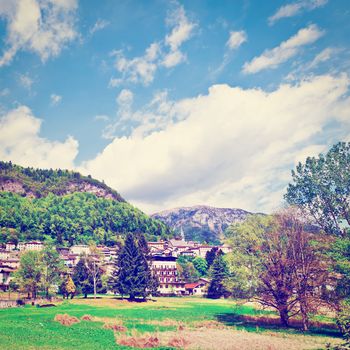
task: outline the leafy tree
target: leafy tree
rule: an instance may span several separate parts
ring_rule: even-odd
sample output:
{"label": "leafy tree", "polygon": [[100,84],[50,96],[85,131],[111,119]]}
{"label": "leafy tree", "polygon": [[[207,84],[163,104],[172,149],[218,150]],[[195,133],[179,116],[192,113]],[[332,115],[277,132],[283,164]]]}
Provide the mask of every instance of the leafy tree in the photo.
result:
{"label": "leafy tree", "polygon": [[340,142],[333,146],[325,155],[320,154],[318,158],[312,157],[307,158],[305,164],[299,163],[295,170],[292,171],[292,182],[288,187],[285,197],[288,203],[298,206],[314,219],[315,223],[321,227],[327,234],[331,234],[337,237],[333,245],[331,245],[330,254],[335,261],[334,268],[335,271],[342,274],[342,278],[338,280],[337,294],[340,299],[349,297],[350,293],[350,205],[350,143]]}
{"label": "leafy tree", "polygon": [[17,271],[15,275],[15,279],[16,283],[20,286],[20,288],[30,295],[30,293],[32,298],[36,299],[38,291],[39,291],[43,274],[43,270],[42,257],[41,253],[37,251],[27,251],[22,254],[20,260],[20,266]]}
{"label": "leafy tree", "polygon": [[[287,192],[285,197],[289,204],[295,205],[303,209],[314,218],[315,222],[320,225],[325,232],[345,236],[350,225],[350,208],[349,204],[350,200],[350,143],[339,142],[328,151],[326,155],[320,154],[318,158],[312,157],[307,158],[305,164],[299,163],[296,168],[296,170],[292,170],[292,183],[288,185]],[[345,221],[348,225],[343,225]]]}
{"label": "leafy tree", "polygon": [[201,257],[195,257],[193,260],[193,264],[195,268],[198,272],[200,276],[204,276],[207,275],[208,271],[208,267],[206,259],[205,259]]}
{"label": "leafy tree", "polygon": [[225,287],[224,282],[228,275],[228,271],[226,262],[225,262],[222,254],[217,254],[217,255],[212,264],[209,272],[211,280],[208,289],[207,298],[217,299],[225,295],[226,291],[227,292]]}
{"label": "leafy tree", "polygon": [[51,287],[59,284],[61,274],[66,270],[64,263],[60,258],[58,253],[55,247],[52,243],[47,243],[42,252],[42,264],[43,268],[42,279],[42,284],[45,291],[46,298],[49,298],[49,292]]}
{"label": "leafy tree", "polygon": [[263,305],[274,308],[278,311],[283,326],[288,326],[290,317],[300,313],[302,317],[304,330],[308,330],[309,315],[316,311],[318,307],[326,302],[326,295],[322,292],[325,286],[331,283],[328,269],[329,263],[324,253],[326,246],[330,244],[326,237],[306,231],[305,228],[309,226],[307,220],[297,210],[287,209],[271,216],[249,216],[244,223],[235,225],[227,232],[228,242],[235,252],[228,255],[228,260],[230,275],[225,284],[232,292],[235,297],[252,297]]}
{"label": "leafy tree", "polygon": [[131,301],[136,299],[136,297],[142,297],[144,300],[150,292],[151,282],[151,273],[146,259],[142,251],[135,242],[133,235],[129,233],[126,237],[124,246],[123,246],[117,259],[115,269],[111,277],[110,284],[112,289],[122,295],[128,295]]}
{"label": "leafy tree", "polygon": [[61,285],[60,290],[63,296],[68,299],[69,295],[70,296],[72,300],[74,296],[76,291],[76,287],[71,277],[72,276],[67,275],[63,281]]}

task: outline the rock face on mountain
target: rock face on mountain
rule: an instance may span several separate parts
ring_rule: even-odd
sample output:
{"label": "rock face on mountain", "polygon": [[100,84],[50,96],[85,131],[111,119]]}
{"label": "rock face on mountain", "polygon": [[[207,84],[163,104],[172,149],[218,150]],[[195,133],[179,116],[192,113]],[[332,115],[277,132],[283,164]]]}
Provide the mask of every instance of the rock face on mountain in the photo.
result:
{"label": "rock face on mountain", "polygon": [[164,211],[153,214],[152,217],[161,221],[173,228],[176,233],[185,239],[218,244],[223,237],[223,233],[230,224],[243,221],[251,213],[241,209],[225,208],[218,208],[207,206],[194,206],[192,207],[182,207]]}
{"label": "rock face on mountain", "polygon": [[102,182],[88,176],[84,176],[79,173],[66,170],[61,170],[25,168],[8,162],[4,162],[0,161],[0,191],[16,193],[24,197],[35,198],[45,197],[49,192],[60,196],[78,192],[87,193],[91,193],[99,197],[107,199],[112,199],[121,202],[126,202],[118,192],[112,189]]}

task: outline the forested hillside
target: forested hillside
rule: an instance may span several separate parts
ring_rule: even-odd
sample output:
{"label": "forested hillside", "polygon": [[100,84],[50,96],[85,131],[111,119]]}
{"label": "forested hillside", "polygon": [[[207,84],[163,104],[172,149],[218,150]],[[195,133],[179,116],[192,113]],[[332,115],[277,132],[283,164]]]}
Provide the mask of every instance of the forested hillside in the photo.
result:
{"label": "forested hillside", "polygon": [[136,208],[127,203],[98,197],[89,193],[75,193],[62,196],[51,194],[41,198],[27,198],[14,193],[2,192],[0,196],[0,241],[5,242],[9,240],[22,241],[36,239],[42,240],[48,237],[53,238],[58,244],[71,245],[78,243],[88,243],[91,239],[98,244],[115,245],[126,232],[145,232],[148,239],[166,238],[172,235],[171,230],[158,220],[152,219]]}
{"label": "forested hillside", "polygon": [[84,176],[77,172],[65,170],[42,169],[26,168],[7,162],[0,161],[0,190],[17,193],[23,196],[39,198],[44,197],[50,193],[58,195],[63,195],[76,192],[86,192],[93,193],[97,196],[124,202],[125,201],[118,192],[112,189],[102,182],[88,176]]}
{"label": "forested hillside", "polygon": [[66,170],[40,169],[26,168],[7,162],[0,162],[0,242],[5,242],[9,240],[22,241],[37,239],[42,240],[49,236],[59,244],[70,245],[78,243],[87,243],[92,240],[99,244],[114,245],[126,232],[144,232],[148,239],[166,238],[173,235],[171,229],[161,222],[151,218],[125,201],[120,194],[103,183],[88,176],[83,176],[79,173]]}

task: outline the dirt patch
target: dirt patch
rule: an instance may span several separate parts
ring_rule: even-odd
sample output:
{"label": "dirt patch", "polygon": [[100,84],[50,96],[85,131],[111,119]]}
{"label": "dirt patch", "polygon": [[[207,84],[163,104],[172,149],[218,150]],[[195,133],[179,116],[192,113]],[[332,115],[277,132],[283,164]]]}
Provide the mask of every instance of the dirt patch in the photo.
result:
{"label": "dirt patch", "polygon": [[316,349],[325,348],[326,343],[336,343],[337,341],[332,338],[297,335],[289,335],[271,332],[257,333],[227,329],[203,329],[186,330],[182,331],[180,336],[174,332],[164,332],[160,334],[160,338],[161,344],[168,345],[172,339],[182,337],[185,343],[178,347],[186,349],[217,350],[215,349],[228,350],[279,350],[281,349],[296,350]]}

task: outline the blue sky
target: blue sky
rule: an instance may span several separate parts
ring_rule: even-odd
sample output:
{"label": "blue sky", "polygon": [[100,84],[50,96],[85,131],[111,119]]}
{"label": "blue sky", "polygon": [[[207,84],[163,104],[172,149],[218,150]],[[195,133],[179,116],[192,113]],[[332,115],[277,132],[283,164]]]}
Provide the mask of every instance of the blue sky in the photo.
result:
{"label": "blue sky", "polygon": [[307,156],[326,151],[334,142],[350,139],[349,65],[350,5],[347,0],[251,1],[144,1],[0,0],[0,157],[26,166],[74,168],[103,180],[147,213],[176,206],[203,204],[263,211],[272,211],[280,206],[285,187],[290,179],[290,169]]}

